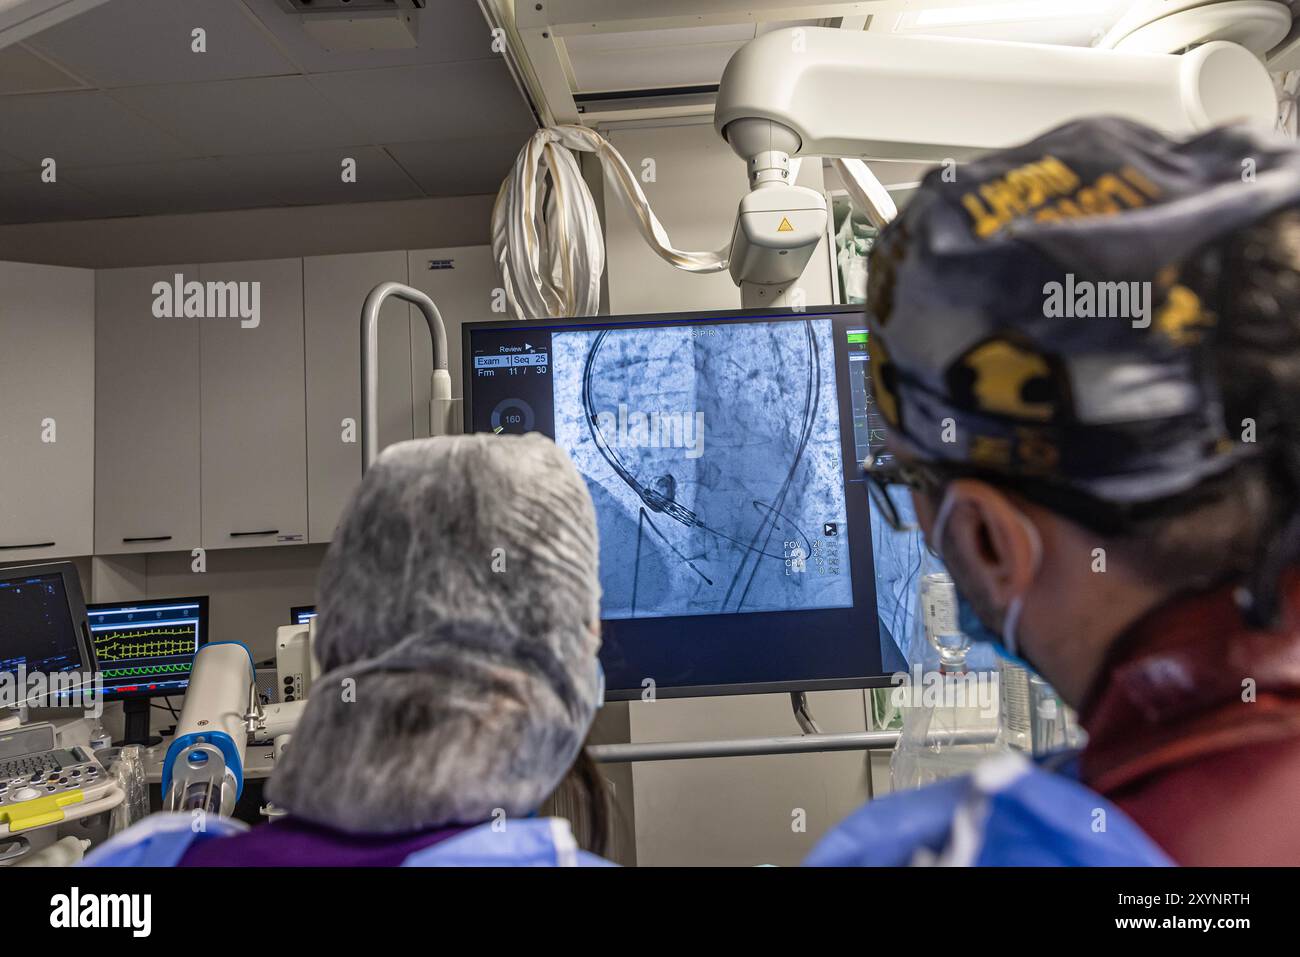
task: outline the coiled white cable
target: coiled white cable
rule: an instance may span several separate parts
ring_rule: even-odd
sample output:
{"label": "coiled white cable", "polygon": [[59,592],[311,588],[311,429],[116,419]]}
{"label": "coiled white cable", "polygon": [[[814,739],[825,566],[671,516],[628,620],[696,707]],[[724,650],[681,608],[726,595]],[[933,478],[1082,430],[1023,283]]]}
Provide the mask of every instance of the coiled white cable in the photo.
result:
{"label": "coiled white cable", "polygon": [[[596,206],[572,151],[595,153],[605,170],[607,184],[619,196],[648,244],[659,256],[677,268],[696,273],[714,273],[727,268],[727,246],[715,252],[690,252],[675,248],[662,224],[655,216],[634,174],[614,147],[594,130],[572,124],[537,131],[520,153],[514,167],[498,193],[492,216],[492,244],[510,310],[520,319],[593,315],[599,312],[601,279],[605,264],[604,240]],[[539,191],[550,187],[539,204]]]}

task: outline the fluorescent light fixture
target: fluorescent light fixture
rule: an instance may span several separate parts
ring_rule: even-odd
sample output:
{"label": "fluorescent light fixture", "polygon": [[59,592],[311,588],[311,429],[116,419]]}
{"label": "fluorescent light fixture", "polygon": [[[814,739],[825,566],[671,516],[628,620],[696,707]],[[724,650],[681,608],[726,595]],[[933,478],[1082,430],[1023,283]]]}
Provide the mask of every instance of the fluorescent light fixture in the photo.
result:
{"label": "fluorescent light fixture", "polygon": [[935,8],[905,13],[900,18],[898,29],[919,29],[1060,18],[1079,18],[1111,12],[1117,5],[1114,0],[1019,0],[1019,2],[1009,2]]}

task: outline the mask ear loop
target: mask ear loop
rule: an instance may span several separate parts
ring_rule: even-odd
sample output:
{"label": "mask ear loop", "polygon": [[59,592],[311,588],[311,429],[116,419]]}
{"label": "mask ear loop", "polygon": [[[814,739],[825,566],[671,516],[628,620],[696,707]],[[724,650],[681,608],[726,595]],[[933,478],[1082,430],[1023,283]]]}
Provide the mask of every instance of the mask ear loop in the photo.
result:
{"label": "mask ear loop", "polygon": [[[1019,656],[1017,631],[1024,604],[1024,597],[1022,593],[1010,602],[1003,624],[1003,641],[1008,651],[1013,655]],[[1022,512],[1015,510],[1031,543],[1032,561],[1031,584],[1041,567],[1043,556],[1043,545],[1041,535],[1032,521]]]}
{"label": "mask ear loop", "polygon": [[931,531],[932,543],[927,540],[927,546],[934,557],[942,560],[942,546],[943,534],[955,505],[954,486],[949,483],[932,524]]}

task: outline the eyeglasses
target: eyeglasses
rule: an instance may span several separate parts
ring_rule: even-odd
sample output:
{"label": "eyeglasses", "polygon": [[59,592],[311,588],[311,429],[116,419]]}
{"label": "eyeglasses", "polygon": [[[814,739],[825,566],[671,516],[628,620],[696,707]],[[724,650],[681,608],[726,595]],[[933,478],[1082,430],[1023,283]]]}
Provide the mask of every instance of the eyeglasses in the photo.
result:
{"label": "eyeglasses", "polygon": [[862,464],[862,473],[871,499],[888,525],[896,532],[916,532],[919,526],[903,519],[896,504],[889,493],[889,486],[901,486],[915,492],[930,492],[941,486],[942,482],[932,470],[923,465],[900,461],[891,455],[882,456],[872,451]]}

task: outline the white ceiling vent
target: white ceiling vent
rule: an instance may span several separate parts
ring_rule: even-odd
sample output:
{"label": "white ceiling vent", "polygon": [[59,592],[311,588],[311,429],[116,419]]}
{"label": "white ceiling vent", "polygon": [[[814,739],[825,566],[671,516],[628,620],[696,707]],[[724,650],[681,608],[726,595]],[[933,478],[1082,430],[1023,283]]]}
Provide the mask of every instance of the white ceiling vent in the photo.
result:
{"label": "white ceiling vent", "polygon": [[305,13],[374,12],[391,12],[421,8],[426,5],[426,0],[281,0],[282,4],[294,12]]}
{"label": "white ceiling vent", "polygon": [[301,17],[304,31],[328,52],[346,52],[411,49],[418,45],[418,22],[414,12],[425,7],[426,0],[281,0],[281,4],[291,12]]}

